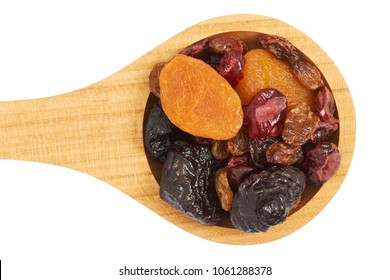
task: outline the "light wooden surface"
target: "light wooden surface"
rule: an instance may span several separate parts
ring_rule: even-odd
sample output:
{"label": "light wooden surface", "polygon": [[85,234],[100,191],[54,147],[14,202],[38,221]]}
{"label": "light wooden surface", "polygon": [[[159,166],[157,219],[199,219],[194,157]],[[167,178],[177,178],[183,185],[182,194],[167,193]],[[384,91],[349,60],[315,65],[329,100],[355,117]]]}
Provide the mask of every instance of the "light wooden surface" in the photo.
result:
{"label": "light wooden surface", "polygon": [[[355,142],[355,116],[353,104],[349,90],[342,76],[336,66],[320,47],[298,30],[284,23],[267,17],[256,15],[231,15],[208,20],[191,27],[163,43],[123,69],[109,77],[85,88],[53,97],[31,100],[8,102],[0,102],[0,159],[16,159],[48,163],[67,167],[89,174],[114,186],[164,218],[191,233],[209,240],[230,244],[255,244],[267,242],[286,236],[303,226],[318,214],[327,204],[339,189],[350,166]],[[319,190],[308,203],[289,217],[285,223],[271,228],[267,233],[245,234],[235,229],[219,226],[205,226],[194,222],[168,205],[159,198],[158,191],[159,187],[151,171],[143,146],[143,124],[145,107],[149,96],[148,77],[150,71],[155,63],[167,60],[184,47],[207,36],[228,31],[253,31],[279,35],[287,38],[316,63],[326,78],[335,96],[339,114],[340,124],[339,148],[342,154],[342,162],[338,173]]]}

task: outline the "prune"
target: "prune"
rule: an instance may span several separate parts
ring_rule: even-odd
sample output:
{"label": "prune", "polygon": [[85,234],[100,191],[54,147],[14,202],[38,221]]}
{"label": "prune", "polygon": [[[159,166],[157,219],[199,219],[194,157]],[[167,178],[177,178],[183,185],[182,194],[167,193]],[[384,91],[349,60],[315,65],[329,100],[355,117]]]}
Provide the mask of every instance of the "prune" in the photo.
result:
{"label": "prune", "polygon": [[149,76],[149,84],[150,92],[154,94],[155,96],[159,98],[160,94],[159,76],[160,76],[161,71],[165,65],[167,63],[163,62],[159,62],[161,63],[157,63],[152,70]]}
{"label": "prune", "polygon": [[210,225],[216,224],[220,222],[226,213],[222,208],[216,192],[214,178],[216,170],[220,168],[220,163],[212,157],[209,145],[190,145],[182,141],[176,141],[170,151],[163,166],[160,187],[160,197],[165,201],[191,218],[203,224]]}
{"label": "prune", "polygon": [[337,146],[333,143],[327,142],[319,142],[312,149],[308,151],[304,162],[303,163],[303,170],[308,180],[308,182],[315,186],[321,186],[334,175],[337,171],[340,165],[341,161],[341,156]]}
{"label": "prune", "polygon": [[145,128],[145,136],[144,140],[146,148],[150,152],[153,157],[157,159],[161,162],[165,161],[166,156],[168,153],[176,135],[178,132],[178,130],[169,120],[162,109],[160,100],[157,98],[156,102],[150,112]]}
{"label": "prune", "polygon": [[273,144],[278,142],[277,138],[273,137],[266,137],[261,139],[257,138],[253,139],[252,140],[250,144],[250,153],[252,161],[256,167],[263,169],[267,167],[269,164],[266,157],[266,152],[269,146]]}
{"label": "prune", "polygon": [[299,53],[295,46],[285,38],[278,36],[265,34],[259,37],[259,41],[262,47],[267,50],[274,54],[277,58],[284,60],[290,63],[294,63],[295,62],[299,59]]}
{"label": "prune", "polygon": [[267,150],[266,153],[266,157],[268,162],[273,164],[290,165],[295,163],[302,159],[303,155],[303,150],[302,152],[301,146],[293,145],[289,144],[285,142],[280,142],[272,144]]}
{"label": "prune", "polygon": [[233,191],[237,190],[239,185],[242,181],[244,179],[256,170],[255,166],[251,160],[249,153],[248,153],[238,156],[234,156],[230,158],[228,163],[227,166],[227,175],[229,183]]}
{"label": "prune", "polygon": [[309,107],[305,106],[296,106],[289,111],[286,118],[283,129],[282,134],[283,140],[292,145],[302,145],[306,143],[312,136],[319,123],[319,119],[317,115],[311,111]]}
{"label": "prune", "polygon": [[222,207],[225,211],[229,211],[230,210],[234,195],[230,187],[227,176],[227,169],[225,168],[220,168],[215,174],[215,186],[218,197]]}
{"label": "prune", "polygon": [[227,150],[231,155],[236,156],[249,152],[250,139],[248,136],[247,126],[243,125],[240,130],[235,137],[232,138],[227,141]]}
{"label": "prune", "polygon": [[233,225],[241,231],[250,233],[262,231],[263,232],[267,231],[270,227],[285,221],[292,207],[300,197],[304,190],[306,185],[305,180],[305,176],[301,170],[293,166],[286,166],[279,168],[270,168],[259,173],[255,173],[251,175],[241,183],[237,192],[234,197],[230,212],[230,217]]}
{"label": "prune", "polygon": [[245,114],[244,118],[246,123],[248,126],[248,133],[250,138],[261,138],[269,136],[279,136],[287,111],[287,100],[285,96],[277,90],[272,88],[267,88],[259,91],[253,98],[245,110]]}
{"label": "prune", "polygon": [[224,160],[228,158],[229,158],[230,155],[228,151],[227,150],[227,141],[225,140],[217,140],[213,142],[211,146],[211,152],[214,158],[218,160]]}
{"label": "prune", "polygon": [[312,138],[313,142],[323,141],[327,139],[331,135],[338,129],[339,123],[338,119],[335,118],[334,115],[336,108],[335,101],[332,92],[325,86],[320,88],[320,90],[316,93],[315,102],[316,109],[321,121],[318,126]]}
{"label": "prune", "polygon": [[306,60],[299,60],[297,61],[291,65],[293,73],[296,76],[303,86],[310,90],[315,90],[323,86],[324,86],[324,82],[322,78],[321,73],[317,67],[312,63]]}

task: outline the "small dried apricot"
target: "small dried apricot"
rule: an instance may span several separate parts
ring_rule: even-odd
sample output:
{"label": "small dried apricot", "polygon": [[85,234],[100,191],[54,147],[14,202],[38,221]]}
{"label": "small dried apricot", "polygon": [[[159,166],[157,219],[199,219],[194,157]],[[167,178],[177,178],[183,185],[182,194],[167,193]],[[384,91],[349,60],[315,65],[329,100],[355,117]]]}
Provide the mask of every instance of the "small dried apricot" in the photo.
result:
{"label": "small dried apricot", "polygon": [[291,70],[290,64],[275,57],[273,54],[266,50],[262,49],[252,49],[244,55],[246,63],[243,69],[243,77],[235,88],[241,99],[243,104],[247,105],[258,91],[265,88],[275,88],[286,96],[288,102],[288,106],[295,104],[307,104],[315,111],[314,99],[315,97],[313,91],[307,89],[300,83]]}
{"label": "small dried apricot", "polygon": [[159,78],[160,86],[160,97],[163,109],[170,121],[182,130],[196,136],[218,140],[226,140],[234,137],[238,132],[242,126],[243,118],[242,104],[240,98],[236,92],[225,79],[221,76],[210,66],[201,60],[184,55],[179,54],[166,64],[161,73]]}

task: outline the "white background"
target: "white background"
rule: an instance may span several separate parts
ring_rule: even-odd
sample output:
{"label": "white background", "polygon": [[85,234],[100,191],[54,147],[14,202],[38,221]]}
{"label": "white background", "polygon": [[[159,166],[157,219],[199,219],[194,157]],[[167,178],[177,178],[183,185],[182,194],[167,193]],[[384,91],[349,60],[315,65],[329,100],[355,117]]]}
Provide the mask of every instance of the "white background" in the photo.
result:
{"label": "white background", "polygon": [[[319,44],[337,65],[344,77],[353,96],[357,119],[357,139],[354,157],[350,170],[339,192],[324,210],[308,224],[296,232],[280,240],[265,244],[250,246],[232,246],[219,244],[198,238],[175,227],[107,184],[82,173],[59,167],[36,163],[0,160],[0,255],[3,279],[120,279],[131,278],[118,275],[118,270],[125,265],[129,267],[199,267],[210,270],[213,266],[272,266],[274,272],[270,279],[389,279],[388,261],[390,248],[388,219],[390,194],[389,165],[389,66],[388,27],[390,23],[385,1],[260,1],[216,1],[147,1],[41,1],[8,1],[0,0],[0,101],[15,100],[51,96],[83,87],[109,76],[175,34],[199,22],[216,16],[239,13],[249,13],[265,15],[279,19],[301,30]],[[196,279],[196,277],[178,277],[176,279]],[[247,276],[242,279],[261,279]]]}

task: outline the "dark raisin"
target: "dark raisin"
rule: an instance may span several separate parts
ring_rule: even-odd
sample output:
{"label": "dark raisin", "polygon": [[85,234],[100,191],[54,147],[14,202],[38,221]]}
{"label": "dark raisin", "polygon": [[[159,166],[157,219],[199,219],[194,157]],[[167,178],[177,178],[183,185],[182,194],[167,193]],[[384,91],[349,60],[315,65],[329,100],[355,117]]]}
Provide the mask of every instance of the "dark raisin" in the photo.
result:
{"label": "dark raisin", "polygon": [[231,155],[236,156],[249,152],[249,147],[251,139],[248,136],[247,126],[243,125],[237,135],[231,139],[230,138],[227,142],[227,150]]}
{"label": "dark raisin", "polygon": [[269,164],[266,157],[266,152],[269,146],[273,144],[278,142],[277,138],[273,137],[266,137],[261,139],[257,138],[253,139],[252,140],[250,144],[250,154],[253,162],[255,166],[261,169],[262,169],[266,168]]}
{"label": "dark raisin", "polygon": [[321,186],[333,176],[337,171],[340,165],[341,161],[341,155],[339,151],[337,146],[333,143],[327,142],[319,142],[312,149],[308,151],[304,162],[303,163],[303,170],[307,178],[309,183],[316,186]]}
{"label": "dark raisin", "polygon": [[284,222],[289,214],[292,207],[299,199],[305,188],[305,176],[301,170],[293,166],[285,166],[280,168],[273,168],[265,170],[259,173],[255,173],[251,175],[241,183],[237,192],[234,197],[230,212],[232,224],[240,230],[246,232],[266,232],[270,227]]}
{"label": "dark raisin", "polygon": [[312,63],[306,60],[299,60],[297,61],[291,65],[293,73],[298,79],[303,86],[310,90],[315,90],[323,86],[324,86],[324,81],[323,81],[321,73],[317,67]]}
{"label": "dark raisin", "polygon": [[165,114],[162,109],[160,100],[158,98],[155,104],[151,110],[145,127],[145,135],[144,139],[145,145],[147,149],[151,154],[155,158],[159,160],[160,162],[164,162],[167,155],[179,129],[174,126],[169,120]]}
{"label": "dark raisin", "polygon": [[285,38],[279,36],[273,35],[263,34],[259,39],[260,45],[265,49],[269,51],[274,54],[277,58],[284,60],[290,63],[292,63],[296,62],[299,58],[299,53],[295,46]]}
{"label": "dark raisin", "polygon": [[308,106],[296,106],[289,111],[286,117],[282,133],[283,140],[292,145],[302,145],[306,143],[312,136],[319,123],[319,119],[317,115],[311,111]]}
{"label": "dark raisin", "polygon": [[267,88],[259,91],[253,98],[249,104],[245,109],[245,121],[248,126],[248,133],[250,138],[261,138],[269,136],[279,136],[287,111],[287,100],[285,96],[276,89]]}
{"label": "dark raisin", "polygon": [[301,148],[301,146],[293,145],[289,144],[285,142],[279,142],[274,144],[273,144],[267,149],[266,153],[266,157],[268,162],[273,164],[290,165],[295,163],[301,160],[303,156],[303,152]]}
{"label": "dark raisin", "polygon": [[212,157],[209,145],[190,145],[185,142],[180,141],[176,141],[172,147],[163,166],[160,187],[160,197],[174,207],[184,213],[191,218],[203,224],[210,225],[216,224],[221,221],[226,213],[222,208],[217,195],[215,187],[215,173],[220,167],[220,163]]}
{"label": "dark raisin", "polygon": [[155,96],[159,98],[160,94],[159,78],[161,71],[165,65],[167,63],[163,62],[159,62],[161,63],[157,63],[152,70],[149,76],[149,82],[150,92],[154,94]]}

